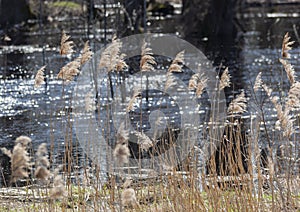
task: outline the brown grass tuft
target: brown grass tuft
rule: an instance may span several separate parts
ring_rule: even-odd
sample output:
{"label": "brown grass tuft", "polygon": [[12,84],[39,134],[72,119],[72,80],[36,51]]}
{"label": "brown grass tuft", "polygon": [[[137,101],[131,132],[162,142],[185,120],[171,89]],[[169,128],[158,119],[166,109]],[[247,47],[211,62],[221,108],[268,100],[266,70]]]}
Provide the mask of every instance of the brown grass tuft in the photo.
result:
{"label": "brown grass tuft", "polygon": [[50,199],[54,199],[53,200],[57,199],[61,199],[65,197],[66,195],[66,190],[64,184],[64,182],[61,175],[58,174],[60,167],[55,169],[54,174],[55,176],[53,182],[53,186],[50,190]]}
{"label": "brown grass tuft", "polygon": [[46,65],[42,67],[37,71],[37,73],[35,77],[35,82],[34,87],[36,88],[40,86],[44,81],[44,70],[46,66]]}
{"label": "brown grass tuft", "polygon": [[[280,99],[276,96],[272,96],[272,89],[268,88],[268,86],[264,84],[262,86],[266,92],[274,106],[276,110],[277,114],[278,122],[276,123],[277,127],[277,129],[283,130],[283,136],[290,138],[291,136],[294,132],[294,126],[292,117],[290,114],[290,108],[287,104],[284,110],[282,106],[278,101]],[[292,104],[292,102],[288,103],[291,104]]]}
{"label": "brown grass tuft", "polygon": [[134,207],[138,205],[138,204],[136,196],[134,189],[130,188],[125,189],[122,193],[121,196],[122,205],[125,206],[130,207]]}
{"label": "brown grass tuft", "polygon": [[28,148],[27,147],[32,141],[29,137],[25,136],[19,136],[15,141],[16,144],[20,143],[24,148]]}
{"label": "brown grass tuft", "polygon": [[164,87],[165,92],[170,88],[177,84],[175,79],[176,79],[169,71],[167,74],[167,79],[165,83],[165,89]]}

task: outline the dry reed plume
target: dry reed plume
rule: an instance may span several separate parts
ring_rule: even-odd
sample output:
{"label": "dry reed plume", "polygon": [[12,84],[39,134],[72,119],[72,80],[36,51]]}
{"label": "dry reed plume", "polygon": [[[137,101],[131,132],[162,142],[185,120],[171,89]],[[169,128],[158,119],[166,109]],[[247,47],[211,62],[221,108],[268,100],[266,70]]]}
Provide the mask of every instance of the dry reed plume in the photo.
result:
{"label": "dry reed plume", "polygon": [[145,133],[136,131],[135,134],[136,135],[138,139],[138,140],[137,144],[138,143],[141,150],[144,151],[148,151],[150,147],[153,147],[154,143],[151,138],[148,137]]}
{"label": "dry reed plume", "polygon": [[62,34],[60,46],[60,54],[62,55],[66,55],[70,54],[74,52],[73,48],[74,42],[69,40],[70,36],[65,33],[65,31],[63,31]]}
{"label": "dry reed plume", "polygon": [[134,108],[134,104],[137,99],[141,97],[141,92],[138,88],[137,90],[134,90],[134,93],[131,99],[130,99],[126,109],[126,112],[132,111]]}
{"label": "dry reed plume", "polygon": [[202,95],[204,89],[206,88],[208,79],[207,78],[203,73],[196,73],[198,74],[194,74],[189,81],[189,86],[188,86],[190,90],[194,90],[195,88],[196,92],[196,96],[199,97]]}
{"label": "dry reed plume", "polygon": [[294,68],[288,61],[283,59],[279,59],[279,60],[284,67],[285,70],[287,74],[287,76],[291,84],[295,83],[296,79],[295,81],[296,76],[295,78],[295,72]]}
{"label": "dry reed plume", "polygon": [[44,72],[46,65],[42,67],[37,71],[37,73],[35,77],[35,82],[34,86],[35,88],[40,87],[40,86],[44,81]]}
{"label": "dry reed plume", "polygon": [[[280,97],[272,96],[272,89],[268,88],[267,84],[262,84],[263,89],[265,90],[276,110],[277,114],[278,121],[276,123],[276,128],[283,131],[283,136],[290,139],[291,135],[295,132],[294,125],[294,120],[290,112],[292,109],[296,109],[300,107],[299,90],[300,92],[300,83],[296,81],[295,71],[293,67],[287,60],[283,59],[279,59],[283,66],[286,72],[288,78],[291,84],[291,86],[288,93],[287,100],[284,105],[280,104],[278,101]],[[288,51],[292,49],[291,46],[295,41],[290,41],[290,36],[286,33],[283,40],[282,47],[282,55],[281,53],[282,58],[290,58]]]}
{"label": "dry reed plume", "polygon": [[294,41],[290,41],[290,37],[288,31],[284,36],[282,44],[282,51],[281,55],[283,59],[284,58],[289,59],[290,58],[290,54],[287,52],[293,48],[290,46],[294,44]]}
{"label": "dry reed plume", "polygon": [[176,84],[176,79],[169,71],[167,74],[167,78],[165,84],[164,90],[165,92],[170,88],[176,85],[177,83]]}
{"label": "dry reed plume", "polygon": [[67,82],[73,81],[75,76],[79,74],[80,73],[79,69],[81,64],[80,65],[80,61],[78,58],[68,63],[60,69],[60,71],[57,76],[57,77],[66,81]]}
{"label": "dry reed plume", "polygon": [[92,99],[93,95],[92,92],[88,92],[85,96],[85,111],[87,112],[91,112],[95,110],[96,108],[93,98]]}
{"label": "dry reed plume", "polygon": [[131,184],[132,180],[128,179],[124,182],[123,187],[124,189],[121,195],[121,201],[123,206],[128,207],[134,207],[139,205],[139,204],[136,197],[135,190],[133,188],[129,188]]}
{"label": "dry reed plume", "polygon": [[130,149],[129,151],[128,144],[129,134],[128,130],[125,130],[125,126],[124,123],[121,123],[117,133],[117,140],[116,145],[114,149],[113,154],[114,158],[118,165],[122,165],[126,163],[128,163],[130,154]]}
{"label": "dry reed plume", "polygon": [[86,41],[83,48],[81,55],[79,56],[80,60],[80,64],[82,65],[88,61],[93,55],[93,53],[90,48],[89,43],[90,42]]}
{"label": "dry reed plume", "polygon": [[55,169],[54,173],[53,186],[50,190],[50,195],[49,195],[51,199],[55,200],[56,199],[61,199],[65,197],[66,195],[66,191],[62,177],[59,173],[61,167],[59,167]]}
{"label": "dry reed plume", "polygon": [[36,161],[37,168],[36,169],[34,173],[34,176],[39,179],[43,180],[45,182],[47,181],[51,174],[49,170],[48,169],[50,165],[50,163],[47,156],[48,153],[47,148],[47,144],[45,143],[43,143],[39,145],[36,155],[37,156]]}
{"label": "dry reed plume", "polygon": [[170,66],[168,70],[168,72],[182,72],[182,66],[184,62],[184,50],[180,52],[175,56],[175,57]]}
{"label": "dry reed plume", "polygon": [[229,87],[231,83],[230,81],[231,75],[229,74],[228,67],[226,67],[226,68],[223,73],[222,73],[220,82],[219,86],[219,90],[223,90],[225,87]]}
{"label": "dry reed plume", "polygon": [[237,114],[245,112],[247,107],[247,100],[245,96],[244,91],[242,91],[237,97],[233,99],[229,105],[228,110],[227,109],[229,115],[230,114]]}
{"label": "dry reed plume", "polygon": [[262,73],[261,72],[257,75],[253,88],[255,93],[256,92],[257,92],[260,87],[261,87],[262,83],[261,75]]}
{"label": "dry reed plume", "polygon": [[8,156],[11,160],[11,172],[12,170],[11,178],[11,182],[15,182],[19,180],[19,179],[26,178],[29,176],[29,172],[28,172],[31,168],[32,163],[31,165],[30,161],[31,159],[27,151],[27,146],[31,143],[31,139],[29,137],[25,136],[21,136],[16,139],[15,144],[15,145],[12,152],[11,151],[6,149],[7,148],[1,148],[2,152]]}
{"label": "dry reed plume", "polygon": [[174,72],[182,72],[182,68],[184,61],[184,50],[180,52],[175,56],[175,57],[170,66],[168,69],[167,76],[166,74],[167,78],[165,84],[165,89],[164,87],[165,92],[171,87],[172,87],[177,84],[175,79],[177,79],[171,74]]}
{"label": "dry reed plume", "polygon": [[152,52],[152,49],[149,47],[147,47],[147,44],[144,40],[141,49],[141,56],[140,65],[140,69],[142,72],[147,71],[153,71],[154,69],[154,65],[156,65],[156,62]]}
{"label": "dry reed plume", "polygon": [[290,107],[292,109],[299,109],[300,105],[300,82],[296,82],[294,83],[293,83],[288,93],[288,101],[286,102],[286,106]]}
{"label": "dry reed plume", "polygon": [[124,60],[124,59],[126,55],[121,53],[120,51],[122,46],[122,42],[119,39],[113,38],[112,42],[102,53],[100,58],[99,65],[100,70],[106,69],[105,70],[108,72],[116,71],[118,72],[123,71],[126,67],[127,69],[127,65]]}
{"label": "dry reed plume", "polygon": [[290,138],[290,137],[294,131],[293,126],[293,120],[290,114],[289,115],[290,111],[289,107],[285,107],[283,110],[283,106],[278,102],[279,98],[276,96],[272,96],[272,89],[268,88],[268,86],[264,84],[262,86],[263,88],[266,92],[274,106],[276,110],[277,114],[278,122],[276,123],[277,129],[279,129],[283,130],[283,136]]}

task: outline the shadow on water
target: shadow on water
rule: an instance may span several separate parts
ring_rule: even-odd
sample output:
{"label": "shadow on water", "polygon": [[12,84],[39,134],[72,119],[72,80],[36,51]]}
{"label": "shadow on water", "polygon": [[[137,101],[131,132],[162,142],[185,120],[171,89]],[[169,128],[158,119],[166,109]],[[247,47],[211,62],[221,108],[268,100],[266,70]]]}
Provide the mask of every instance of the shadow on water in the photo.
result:
{"label": "shadow on water", "polygon": [[[20,135],[26,135],[31,137],[33,141],[33,148],[37,149],[37,145],[45,141],[50,149],[55,150],[55,154],[50,158],[54,164],[60,164],[67,161],[64,157],[66,134],[72,127],[68,114],[73,84],[63,87],[62,82],[55,78],[59,68],[69,59],[57,57],[59,40],[62,27],[58,28],[50,23],[49,29],[40,34],[34,26],[32,31],[12,37],[12,41],[7,43],[1,43],[0,50],[1,75],[0,82],[0,145],[12,149],[14,140]],[[278,86],[278,78],[281,74],[282,68],[278,61],[279,53],[284,32],[290,32],[292,39],[298,41],[293,47],[292,54],[292,61],[296,70],[300,68],[300,63],[296,61],[300,52],[299,48],[299,6],[277,6],[275,7],[256,7],[244,8],[234,17],[232,13],[227,16],[231,21],[231,25],[225,29],[220,29],[219,33],[215,33],[216,28],[209,31],[203,30],[215,27],[210,24],[211,19],[207,17],[205,26],[202,31],[197,28],[191,28],[194,32],[190,31],[186,39],[202,49],[209,59],[213,60],[214,64],[221,73],[225,66],[229,68],[233,82],[231,88],[225,90],[229,100],[241,89],[245,89],[247,96],[251,99],[249,91],[258,73],[263,70],[263,80],[275,88]],[[180,14],[158,19],[149,16],[149,31],[181,34],[179,21],[181,18]],[[97,50],[103,45],[103,29],[94,29],[94,36],[87,35],[85,25],[73,26],[69,24],[70,32],[74,40],[82,46],[84,40],[91,40],[91,45]],[[50,86],[37,89],[33,88],[33,78],[36,70],[43,65],[43,57],[48,64],[46,73]],[[9,174],[8,158],[0,152],[0,174],[4,172],[5,180]],[[71,135],[74,147],[71,151],[73,155],[79,155],[84,161],[82,151],[77,152],[75,135]],[[286,78],[283,82],[283,90],[289,86]],[[254,111],[255,107],[249,104],[249,114]],[[270,115],[267,120],[275,120]],[[1,175],[0,185],[4,183]],[[111,35],[113,30],[108,29]],[[45,41],[47,45],[41,42]],[[65,92],[63,96],[62,89]],[[213,12],[210,17],[214,16]]]}

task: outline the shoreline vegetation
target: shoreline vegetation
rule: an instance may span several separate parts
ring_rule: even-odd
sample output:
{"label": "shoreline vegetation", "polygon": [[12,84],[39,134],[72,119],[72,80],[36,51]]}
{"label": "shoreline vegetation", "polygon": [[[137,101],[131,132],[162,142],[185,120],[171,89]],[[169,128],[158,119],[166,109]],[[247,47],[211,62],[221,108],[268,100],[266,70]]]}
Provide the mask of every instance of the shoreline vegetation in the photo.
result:
{"label": "shoreline vegetation", "polygon": [[[293,66],[289,61],[291,48],[294,43],[287,32],[283,38],[279,61],[282,65],[290,84],[290,88],[280,97],[274,95],[272,89],[261,79],[261,72],[253,83],[253,96],[258,91],[267,93],[268,101],[273,104],[276,111],[277,121],[275,126],[281,142],[280,148],[276,148],[266,128],[269,155],[265,159],[265,166],[261,165],[260,153],[258,143],[258,134],[251,130],[252,135],[244,136],[239,118],[247,109],[247,100],[244,91],[238,93],[228,106],[228,120],[219,155],[214,155],[208,163],[206,173],[197,166],[200,148],[195,145],[182,169],[178,170],[176,166],[165,166],[163,170],[154,177],[149,173],[147,178],[142,179],[134,178],[129,175],[111,175],[106,182],[101,182],[98,165],[84,167],[84,171],[74,176],[76,180],[72,181],[70,165],[77,166],[76,162],[67,155],[62,166],[50,163],[47,144],[41,144],[35,153],[31,148],[31,139],[26,136],[18,137],[12,150],[1,148],[2,152],[10,158],[11,176],[5,187],[0,188],[0,211],[156,211],[300,211],[300,196],[299,159],[294,153],[300,142],[295,139],[295,112],[299,111],[300,103],[300,83]],[[115,37],[111,45],[103,52],[99,66],[101,70],[107,72],[109,82],[113,74],[119,75],[127,69],[129,65],[124,61],[124,56],[120,50],[122,43]],[[69,84],[80,72],[81,66],[93,56],[87,41],[80,54],[61,68],[56,77]],[[121,123],[116,136],[116,144],[113,152],[114,160],[126,169],[130,169],[126,165],[130,156],[129,145],[129,133]],[[144,40],[141,51],[140,71],[147,74],[154,70],[157,63],[151,49]],[[166,74],[167,79],[166,90],[174,84],[173,77],[174,72],[181,72],[184,64],[184,51],[177,54]],[[199,98],[205,90],[208,78],[198,74],[192,76],[189,82],[189,90],[195,94],[195,98]],[[70,36],[63,31],[60,48],[60,55],[74,55],[74,44]],[[155,139],[148,137],[141,131],[139,137],[140,151],[145,151],[155,146]],[[230,75],[227,68],[220,77],[219,92],[230,85]],[[44,82],[44,66],[37,71],[34,86],[38,89]],[[264,120],[263,105],[258,104],[259,110],[257,116],[260,116],[262,121],[253,126],[253,130],[266,126]],[[128,102],[128,111],[132,110],[134,102],[138,102],[140,91],[136,91],[132,98]],[[95,111],[94,107],[90,105],[91,97],[88,93],[85,104],[86,111]],[[225,167],[218,167],[215,158],[225,160]],[[247,142],[247,151],[243,152],[241,144]],[[162,120],[155,120],[158,124]],[[221,174],[216,173],[218,168]]]}

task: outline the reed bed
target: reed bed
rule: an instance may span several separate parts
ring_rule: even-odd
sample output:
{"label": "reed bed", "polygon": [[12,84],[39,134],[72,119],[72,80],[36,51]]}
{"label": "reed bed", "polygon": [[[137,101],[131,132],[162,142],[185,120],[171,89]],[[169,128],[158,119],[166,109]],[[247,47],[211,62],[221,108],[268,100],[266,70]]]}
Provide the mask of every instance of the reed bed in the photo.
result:
{"label": "reed bed", "polygon": [[[290,83],[290,89],[286,93],[285,100],[274,95],[267,83],[262,81],[260,73],[253,85],[253,96],[259,91],[265,92],[276,110],[277,116],[276,128],[279,133],[281,144],[277,149],[272,143],[272,139],[268,137],[268,155],[262,158],[258,143],[259,136],[255,130],[264,125],[262,113],[262,121],[251,127],[251,133],[246,134],[247,129],[243,122],[242,116],[247,110],[247,98],[244,91],[239,92],[230,103],[227,110],[228,115],[223,137],[217,150],[211,156],[205,165],[204,169],[199,166],[199,158],[202,150],[196,145],[191,151],[188,158],[179,166],[165,163],[159,172],[154,173],[150,170],[138,170],[138,174],[147,171],[143,177],[135,177],[129,174],[119,173],[110,173],[105,181],[102,180],[99,165],[92,163],[80,167],[82,171],[77,174],[71,174],[79,165],[75,156],[68,154],[73,147],[71,138],[66,136],[65,156],[61,162],[62,165],[52,164],[49,155],[53,154],[48,149],[48,144],[41,144],[34,153],[30,137],[24,136],[18,137],[12,150],[1,148],[2,152],[10,158],[11,166],[11,176],[7,186],[0,189],[0,211],[7,211],[154,211],[300,211],[300,200],[299,155],[293,155],[299,144],[294,140],[296,118],[294,114],[300,107],[299,92],[300,86],[294,69],[289,60],[289,51],[293,43],[287,33],[283,40],[280,62],[285,70]],[[112,45],[104,51],[99,67],[111,77],[112,72],[120,73],[128,67],[120,50],[121,44],[118,40],[114,40]],[[113,151],[113,157],[118,166],[128,171],[130,167],[125,168],[131,154],[129,148],[129,133],[122,123],[117,132],[115,145]],[[87,42],[79,57],[63,66],[57,76],[65,83],[71,82],[80,72],[81,66],[93,56],[89,46]],[[146,42],[142,46],[141,52],[140,71],[149,73],[155,70],[156,60]],[[172,73],[181,72],[184,61],[184,50],[175,57],[166,73],[166,90],[174,85]],[[195,97],[200,97],[206,89],[208,79],[203,75],[197,74],[192,76],[189,82],[189,89],[195,93]],[[141,147],[138,151],[143,152],[157,145],[155,137],[151,138],[142,132],[137,132],[138,142]],[[63,31],[60,53],[62,55],[73,54],[73,44],[69,36]],[[226,68],[221,76],[218,87],[220,91],[230,86],[230,74]],[[137,89],[128,102],[127,112],[132,111],[135,103],[142,93]],[[39,87],[44,82],[44,71],[46,65],[36,72],[35,87]],[[85,104],[86,111],[93,112],[96,108],[90,105],[93,100],[92,94],[87,94]],[[156,120],[157,125],[161,125],[161,120]],[[168,137],[172,141],[172,134]],[[71,181],[71,176],[76,179]]]}

